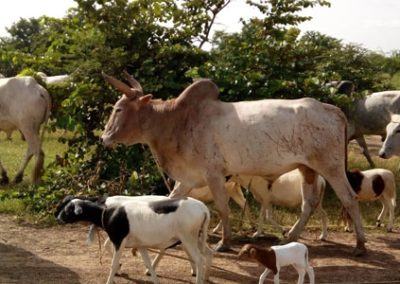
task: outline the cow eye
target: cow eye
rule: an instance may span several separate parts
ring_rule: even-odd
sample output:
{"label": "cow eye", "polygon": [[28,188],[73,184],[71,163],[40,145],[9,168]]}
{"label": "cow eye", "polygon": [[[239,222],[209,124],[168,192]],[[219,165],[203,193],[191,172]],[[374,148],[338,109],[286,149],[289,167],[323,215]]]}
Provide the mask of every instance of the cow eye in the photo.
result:
{"label": "cow eye", "polygon": [[397,128],[395,132],[397,133],[400,133],[400,127],[398,130]]}
{"label": "cow eye", "polygon": [[118,108],[119,109],[115,109],[116,114],[117,113],[122,111],[122,109]]}

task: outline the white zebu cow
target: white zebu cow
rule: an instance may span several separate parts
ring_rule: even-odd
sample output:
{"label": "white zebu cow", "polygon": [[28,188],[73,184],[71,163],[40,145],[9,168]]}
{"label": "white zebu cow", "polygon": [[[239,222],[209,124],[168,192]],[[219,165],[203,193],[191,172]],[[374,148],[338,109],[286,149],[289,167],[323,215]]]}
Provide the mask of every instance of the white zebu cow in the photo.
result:
{"label": "white zebu cow", "polygon": [[45,73],[41,72],[37,72],[37,75],[47,84],[53,84],[62,83],[70,79],[70,76],[65,74],[65,75],[47,76]]}
{"label": "white zebu cow", "polygon": [[353,219],[357,236],[357,247],[354,254],[360,255],[366,252],[365,238],[355,195],[346,177],[346,117],[337,107],[308,98],[296,100],[282,100],[276,99],[230,103],[218,101],[219,90],[212,81],[206,79],[198,80],[187,88],[175,99],[164,101],[152,99],[152,95],[144,95],[141,85],[130,74],[125,74],[131,86],[103,73],[107,81],[124,94],[115,105],[102,137],[103,144],[110,147],[119,143],[130,145],[138,143],[148,144],[160,167],[172,178],[181,182],[171,193],[171,197],[185,196],[193,188],[208,185],[213,193],[216,207],[220,214],[223,225],[222,239],[216,249],[221,251],[230,247],[231,231],[229,223],[228,196],[224,187],[225,177],[229,175],[242,174],[262,176],[272,181],[285,172],[298,168],[303,175],[304,209],[300,218],[287,236],[290,241],[296,240],[299,236],[318,200],[313,193],[313,188],[317,182],[317,171],[328,181]]}
{"label": "white zebu cow", "polygon": [[[303,176],[302,176],[300,171],[296,169],[282,175],[272,183],[261,177],[240,175],[232,177],[232,180],[237,182],[253,194],[254,198],[261,204],[257,230],[252,236],[255,237],[262,235],[262,227],[264,218],[276,228],[284,233],[286,232],[284,228],[275,221],[272,217],[272,209],[273,205],[284,207],[295,208],[301,206],[303,202],[302,183]],[[314,194],[318,201],[315,208],[321,219],[322,230],[319,239],[326,239],[327,235],[327,212],[323,209],[322,204],[326,183],[322,177],[318,175],[317,185],[314,189]]]}
{"label": "white zebu cow", "polygon": [[[43,170],[44,156],[41,144],[41,138],[39,135],[41,124],[46,121],[49,117],[51,109],[51,100],[48,92],[31,77],[16,77],[0,79],[0,129],[6,131],[17,129],[21,131],[28,144],[28,148],[23,162],[15,178],[15,182],[20,182],[23,178],[23,173],[32,156],[35,155],[36,159],[36,163],[33,172],[32,180],[35,184],[39,181]],[[0,162],[1,178],[1,183],[8,183],[7,173]]]}
{"label": "white zebu cow", "polygon": [[349,140],[355,139],[363,150],[363,154],[367,159],[372,168],[374,164],[369,154],[366,142],[365,143],[364,135],[378,135],[382,136],[382,140],[384,140],[386,135],[386,126],[391,120],[391,113],[396,114],[400,114],[400,91],[395,91],[387,91],[374,93],[364,98],[355,100],[350,112],[348,119],[349,120],[348,135]]}
{"label": "white zebu cow", "polygon": [[379,151],[379,156],[384,159],[388,159],[392,157],[393,156],[400,156],[400,114],[393,114],[390,118],[390,122],[387,124],[386,129],[386,137]]}

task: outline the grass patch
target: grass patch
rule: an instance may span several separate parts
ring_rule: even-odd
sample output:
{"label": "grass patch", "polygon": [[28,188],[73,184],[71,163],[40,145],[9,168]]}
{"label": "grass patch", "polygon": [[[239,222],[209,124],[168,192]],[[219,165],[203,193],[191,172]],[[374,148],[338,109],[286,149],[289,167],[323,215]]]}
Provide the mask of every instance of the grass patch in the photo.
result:
{"label": "grass patch", "polygon": [[[32,208],[33,204],[29,204],[30,200],[22,199],[17,199],[18,194],[28,191],[30,184],[31,173],[34,163],[33,159],[29,164],[25,172],[23,182],[19,184],[12,183],[8,185],[0,187],[0,213],[7,213],[15,215],[19,218],[31,223],[45,222],[46,224],[54,222],[54,218],[46,218],[46,212],[38,213],[33,213]],[[14,132],[12,141],[5,140],[5,135],[0,135],[0,158],[9,175],[10,181],[14,178],[26,151],[27,143],[20,138],[19,132]],[[43,147],[45,154],[45,167],[52,162],[57,154],[63,154],[67,146],[57,141],[64,134],[61,131],[53,133],[46,133]],[[333,229],[337,227],[339,223],[341,204],[333,190],[328,186],[326,190],[323,203],[329,218],[329,226]],[[360,203],[360,209],[363,220],[365,226],[374,226],[377,217],[382,207],[379,201]],[[396,178],[396,184],[400,185],[400,175],[399,170],[400,158],[393,158],[388,160],[384,160],[377,157],[376,153],[380,146],[376,144],[371,150],[373,159],[377,167],[392,170]],[[300,208],[294,209],[288,209],[276,207],[273,214],[276,221],[287,228],[290,228],[297,220],[300,212]],[[349,165],[349,169],[357,168],[363,170],[368,169],[369,165],[356,144],[352,142],[349,146],[349,153],[348,157]],[[233,232],[238,232],[242,230],[248,231],[252,228],[243,216],[242,211],[238,206],[231,201],[232,219]],[[254,200],[251,194],[247,194],[248,198],[248,202],[254,221],[258,218],[260,205]],[[312,216],[308,223],[308,227],[312,227],[319,231],[320,225],[320,218],[317,216]],[[219,220],[214,206],[210,204],[210,208],[212,213],[212,226],[215,226]],[[277,230],[268,224],[265,224],[265,232],[280,234]],[[396,212],[395,225],[400,226],[399,210],[397,207]],[[1,197],[4,192],[8,193],[11,198],[3,199]],[[400,195],[399,188],[397,188],[397,195]],[[384,225],[387,222],[385,218]],[[17,194],[13,197],[13,193]]]}
{"label": "grass patch", "polygon": [[0,202],[0,213],[11,213],[17,215],[22,215],[25,213],[26,209],[26,205],[24,201],[20,199],[6,199]]}

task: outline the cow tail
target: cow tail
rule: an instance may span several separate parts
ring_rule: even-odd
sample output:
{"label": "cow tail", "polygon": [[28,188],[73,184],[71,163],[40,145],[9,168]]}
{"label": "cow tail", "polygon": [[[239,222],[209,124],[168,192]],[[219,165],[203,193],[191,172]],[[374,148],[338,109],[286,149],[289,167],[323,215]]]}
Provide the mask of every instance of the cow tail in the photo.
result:
{"label": "cow tail", "polygon": [[42,129],[40,135],[40,139],[41,143],[42,143],[44,136],[45,130],[46,130],[49,119],[51,112],[52,104],[50,95],[46,89],[42,87],[41,86],[40,92],[41,90],[41,97],[45,100],[46,104],[45,113],[44,111],[42,122],[43,124]]}

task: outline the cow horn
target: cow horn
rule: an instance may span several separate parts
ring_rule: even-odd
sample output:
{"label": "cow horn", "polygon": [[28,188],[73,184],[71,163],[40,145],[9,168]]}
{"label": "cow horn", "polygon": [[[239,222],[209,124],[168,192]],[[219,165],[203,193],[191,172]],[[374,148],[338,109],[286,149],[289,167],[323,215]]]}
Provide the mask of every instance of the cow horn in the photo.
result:
{"label": "cow horn", "polygon": [[104,72],[102,72],[102,75],[104,79],[118,90],[130,98],[136,98],[137,96],[137,92],[135,92],[135,90],[130,88],[128,85],[113,77],[108,75]]}
{"label": "cow horn", "polygon": [[123,73],[125,77],[126,80],[128,81],[132,88],[135,88],[139,90],[143,93],[143,89],[140,83],[131,75],[125,70],[124,69]]}

